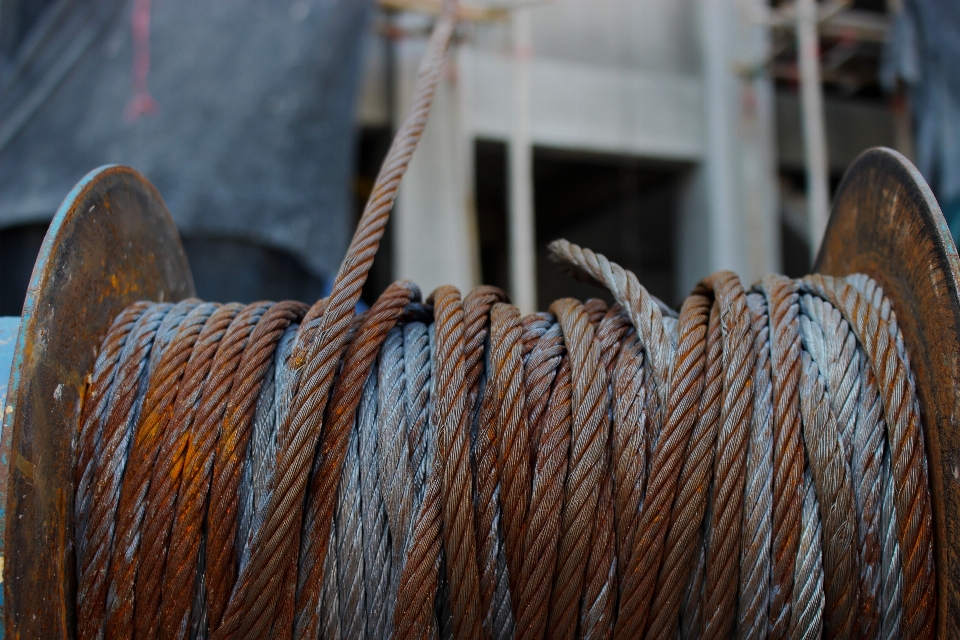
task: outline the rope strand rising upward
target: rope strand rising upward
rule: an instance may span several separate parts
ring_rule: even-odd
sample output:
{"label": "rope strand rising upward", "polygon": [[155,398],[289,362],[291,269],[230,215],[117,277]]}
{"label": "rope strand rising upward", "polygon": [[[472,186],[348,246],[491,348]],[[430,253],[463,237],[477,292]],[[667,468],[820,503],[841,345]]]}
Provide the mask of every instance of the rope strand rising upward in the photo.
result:
{"label": "rope strand rising upward", "polygon": [[364,315],[354,312],[400,183],[426,122],[455,22],[456,3],[446,0],[431,38],[410,112],[392,145],[329,298],[308,306],[293,302],[220,305],[190,300],[174,305],[139,302],[117,317],[89,379],[76,440],[77,638],[252,638],[484,638],[729,636],[770,637],[928,636],[935,621],[932,519],[921,418],[904,342],[889,301],[870,278],[768,277],[749,294],[732,273],[715,274],[698,286],[677,314],[644,289],[635,275],[594,252],[561,240],[550,246],[554,258],[575,276],[607,288],[617,305],[561,299],[546,313],[521,318],[502,291],[484,286],[466,295],[442,286],[423,304],[415,284],[397,281]]}

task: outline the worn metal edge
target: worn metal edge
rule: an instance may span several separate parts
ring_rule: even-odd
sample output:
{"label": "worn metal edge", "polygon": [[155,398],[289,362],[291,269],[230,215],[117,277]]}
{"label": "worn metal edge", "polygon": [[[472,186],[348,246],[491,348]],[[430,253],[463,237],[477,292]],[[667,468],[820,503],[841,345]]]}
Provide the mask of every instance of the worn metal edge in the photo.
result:
{"label": "worn metal edge", "polygon": [[908,159],[892,149],[876,148],[864,151],[846,172],[834,199],[834,206],[814,268],[819,273],[841,276],[863,271],[878,281],[891,301],[901,327],[915,377],[922,418],[932,500],[937,588],[937,613],[936,634],[938,638],[960,637],[960,628],[960,258],[937,201],[927,183]]}
{"label": "worn metal edge", "polygon": [[[69,193],[52,220],[33,271],[26,296],[9,381],[0,442],[0,460],[7,463],[0,471],[0,573],[3,590],[2,629],[11,637],[73,638],[75,583],[72,534],[73,498],[72,461],[83,389],[100,344],[117,312],[138,299],[178,300],[195,294],[192,277],[175,225],[159,193],[141,174],[127,167],[112,165],[90,171]],[[92,286],[103,294],[97,299],[74,304],[75,308],[59,309],[50,303],[57,299],[69,299]],[[56,461],[32,456],[29,450],[34,439],[46,436]],[[43,376],[54,371],[63,381],[49,397]],[[59,411],[44,412],[56,400],[64,407]],[[60,332],[64,324],[75,325],[83,330]],[[27,581],[26,573],[46,579]]]}

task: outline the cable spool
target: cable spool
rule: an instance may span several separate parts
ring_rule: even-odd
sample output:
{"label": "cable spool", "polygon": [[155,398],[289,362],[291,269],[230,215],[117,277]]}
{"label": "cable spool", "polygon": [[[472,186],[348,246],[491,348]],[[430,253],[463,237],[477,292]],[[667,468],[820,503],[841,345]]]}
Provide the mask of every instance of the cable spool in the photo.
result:
{"label": "cable spool", "polygon": [[[84,467],[84,424],[98,409],[98,397],[92,390],[111,388],[108,381],[98,379],[98,360],[111,352],[111,327],[121,326],[127,313],[131,325],[158,307],[136,306],[138,300],[177,302],[193,296],[192,280],[175,229],[157,192],[141,177],[130,169],[114,167],[95,171],[77,186],[59,211],[46,240],[32,280],[13,357],[0,454],[0,461],[9,466],[9,475],[3,475],[6,511],[3,536],[4,628],[14,637],[68,638],[77,633],[77,584],[84,581],[74,573],[80,555],[89,550],[75,546],[74,540],[82,540],[87,523],[75,521],[74,514],[84,501],[82,476],[74,470]],[[879,395],[890,397],[897,393],[909,404],[910,394],[903,395],[902,385],[913,376],[922,424],[927,463],[919,455],[899,456],[892,446],[893,466],[901,464],[906,473],[918,473],[925,463],[930,475],[921,484],[929,488],[933,557],[936,567],[934,586],[932,566],[926,580],[913,583],[918,592],[935,594],[937,604],[928,608],[925,621],[932,626],[935,617],[937,635],[942,638],[960,622],[960,596],[957,592],[958,578],[958,489],[960,485],[960,444],[954,418],[958,405],[958,371],[955,365],[960,355],[960,298],[957,287],[960,263],[938,208],[925,184],[908,162],[892,151],[876,150],[865,153],[849,170],[840,188],[817,265],[819,274],[840,276],[863,272],[880,284],[894,311],[911,368],[898,378],[881,365],[875,369]],[[347,394],[354,408],[359,401],[362,413],[364,393],[380,393],[399,378],[385,373],[377,379],[379,387],[373,387],[359,369],[355,380],[349,377],[352,370],[344,364],[339,385],[333,381],[333,367],[342,360],[338,349],[348,349],[346,357],[385,358],[382,346],[365,353],[364,344],[375,344],[371,337],[383,328],[382,324],[352,318],[353,303],[363,279],[360,275],[372,260],[378,236],[396,188],[423,125],[442,53],[453,22],[447,15],[433,41],[418,96],[413,118],[401,129],[354,242],[331,298],[308,313],[305,306],[290,302],[276,313],[305,329],[302,342],[289,342],[291,362],[313,375],[301,375],[303,397],[314,402],[327,397],[326,389],[333,385],[333,416],[347,402],[336,394]],[[440,519],[433,554],[445,549],[446,573],[433,575],[442,600],[448,602],[453,625],[464,625],[468,610],[479,610],[481,577],[455,565],[463,558],[474,557],[477,567],[487,538],[458,537],[458,523],[475,530],[473,518],[486,523],[483,506],[509,503],[517,486],[511,486],[505,474],[489,495],[484,480],[490,476],[481,463],[471,468],[469,461],[491,460],[478,454],[467,430],[440,430],[430,441],[449,455],[459,450],[460,462],[451,468],[452,477],[437,486],[421,479],[424,490],[436,491],[446,486]],[[605,351],[585,335],[606,330],[608,345],[620,344],[633,330],[645,341],[639,356],[648,361],[648,371],[669,371],[671,359],[656,349],[655,342],[644,336],[635,318],[611,313],[594,304],[581,307],[575,302],[559,301],[553,307],[561,321],[553,332],[568,353],[569,396],[598,397],[607,388],[585,373],[588,365],[601,376],[597,360]],[[410,285],[398,285],[390,289],[367,318],[386,317],[391,323],[433,321],[441,333],[457,315],[457,295],[445,288],[434,295],[432,308],[411,303],[415,289]],[[432,423],[440,426],[455,411],[463,415],[463,403],[472,402],[482,413],[485,395],[478,390],[475,398],[442,380],[457,381],[457,376],[443,378],[445,367],[467,366],[458,360],[465,356],[438,339],[432,360],[436,365]],[[247,599],[239,599],[240,605],[223,613],[223,625],[236,625],[216,631],[213,637],[232,637],[244,629],[245,613],[259,606],[277,610],[269,625],[291,614],[282,606],[257,600],[258,593],[290,567],[266,554],[262,571],[248,571]],[[517,326],[522,336],[526,326],[533,335],[551,323],[543,315],[521,323],[510,307],[496,305],[502,294],[484,288],[473,295],[489,308],[486,314],[501,313],[506,317],[490,320],[490,342],[500,345],[512,339],[515,351]],[[554,249],[579,275],[622,287],[631,286],[629,278],[597,257],[570,245],[559,244]],[[856,308],[867,314],[867,307],[845,306],[840,299],[836,304],[850,313],[847,321],[859,344],[869,346],[872,340],[888,340],[888,354],[896,358],[898,346],[892,334],[863,331],[878,328],[856,314]],[[828,411],[827,401],[813,402],[818,392],[816,376],[809,377],[797,402],[796,412],[804,425],[816,423],[822,426],[831,420],[818,421],[815,416],[843,413]],[[182,321],[192,314],[196,328],[209,326],[218,312],[221,324],[245,312],[236,307],[190,303],[183,307]],[[290,418],[289,448],[279,453],[277,470],[289,469],[294,465],[298,446],[313,459],[313,449],[295,438],[298,419],[308,422],[317,412],[303,409],[303,417]],[[471,352],[482,356],[473,362],[473,385],[484,379],[490,389],[507,388],[514,378],[506,372],[481,375],[484,337],[466,331],[479,342]],[[718,352],[747,354],[745,337],[761,335],[742,323],[728,344],[712,343]],[[649,392],[654,412],[661,412],[665,424],[677,413],[665,388],[651,387]],[[340,473],[315,490],[302,489],[322,500],[329,510],[344,480]],[[604,548],[595,540],[570,537],[570,543],[580,547],[587,561],[572,561],[568,568],[575,571],[590,564],[591,548]],[[850,530],[858,524],[843,515],[823,515],[820,530]],[[663,342],[667,351],[678,321],[651,300],[647,308],[666,318]],[[816,504],[829,505],[819,487],[807,492],[806,508],[796,515],[801,518],[813,517]],[[735,286],[730,276],[715,276],[712,281],[717,298],[730,297]],[[506,511],[499,513],[501,533],[493,536],[494,552],[499,544],[497,537],[517,538]],[[674,502],[665,497],[663,505],[640,512],[648,519],[667,519]],[[585,619],[603,622],[604,611],[586,617],[558,606],[558,615],[573,615],[573,629]],[[341,440],[354,432],[352,419],[339,422],[327,418],[326,430],[338,425]],[[168,361],[186,366],[202,339],[194,332],[195,343],[179,359],[171,355]],[[694,520],[694,525],[676,530],[693,546],[700,520]],[[755,353],[770,353],[772,372],[783,372],[777,350],[760,348]],[[356,497],[370,496],[355,460]],[[508,545],[503,551],[507,570],[496,575],[511,575],[510,568],[517,561]],[[902,629],[924,633],[934,627],[904,620]],[[594,465],[584,465],[583,470],[595,480],[584,481],[595,488],[603,475],[594,470]],[[166,370],[160,362],[174,347],[157,347],[157,373]],[[842,466],[843,461],[829,448],[820,452],[808,451],[806,455],[834,455],[830,464]],[[252,625],[245,628],[249,637],[263,636],[254,614]],[[693,609],[708,607],[707,598],[685,598]],[[750,318],[750,309],[741,307],[738,312],[727,311],[730,318]],[[277,600],[285,604],[299,602],[303,585],[296,593]],[[492,401],[486,405],[491,415],[510,416]],[[141,474],[149,475],[154,471],[148,458],[141,459]],[[647,606],[653,606],[665,591],[648,592]],[[698,404],[711,396],[709,390],[694,394],[690,400]],[[888,423],[899,425],[895,412],[883,407]],[[829,281],[814,278],[808,281],[809,292]],[[493,429],[493,438],[512,431],[502,424]],[[746,484],[739,495],[746,495],[745,510],[754,491]],[[734,438],[728,434],[717,440],[720,447],[728,447]],[[367,592],[366,586],[341,593],[344,597]],[[513,322],[513,338],[497,331]],[[475,548],[465,555],[455,550],[463,543]],[[503,464],[513,464],[513,457],[493,454]],[[560,621],[553,626],[558,630],[571,630],[571,624]],[[866,291],[870,285],[864,279],[850,280]],[[532,567],[539,570],[541,553],[534,553]],[[648,484],[646,506],[656,503]],[[469,494],[475,484],[478,496],[497,496],[479,500]],[[523,628],[522,615],[512,614],[514,624]],[[128,470],[124,484],[141,476]],[[846,561],[835,551],[829,561],[834,563]],[[740,397],[720,389],[715,397]],[[837,600],[824,583],[823,597]],[[173,416],[178,411],[172,399],[166,405]],[[477,416],[479,430],[492,424]],[[618,612],[627,610],[623,598],[615,605]],[[331,347],[331,335],[340,334],[340,343]],[[827,629],[836,628],[836,623],[824,615]],[[602,415],[591,414],[583,419],[603,421]],[[440,575],[463,576],[444,583]],[[478,591],[470,592],[461,585],[476,584]],[[154,540],[143,536],[140,545],[154,544]],[[413,586],[430,572],[412,577]],[[173,543],[159,545],[160,554],[168,550]],[[321,576],[328,575],[323,567],[312,567]],[[731,384],[745,384],[735,375],[730,378]],[[340,573],[356,579],[359,573],[348,571]],[[553,584],[568,585],[561,575]],[[160,468],[171,461],[157,457]],[[134,394],[145,403],[152,402],[142,394]],[[910,563],[906,551],[914,549],[904,549],[904,566]],[[505,358],[516,363],[519,352]],[[537,532],[536,526],[528,523],[525,530]],[[830,298],[830,292],[821,288],[821,296]],[[612,602],[596,596],[591,602]],[[654,623],[640,624],[640,633]],[[314,433],[319,439],[319,425],[313,424]],[[811,299],[811,309],[823,304]],[[406,592],[400,590],[398,609]],[[428,615],[434,616],[431,597]],[[362,455],[359,443],[355,444],[358,457]],[[822,544],[826,547],[831,540],[824,536]],[[250,394],[242,393],[237,397],[251,399]],[[395,635],[407,638],[402,628]],[[816,540],[808,535],[800,543]],[[591,449],[590,442],[584,441],[585,451]],[[522,477],[523,464],[515,467]],[[816,351],[807,345],[803,353]],[[907,522],[916,516],[911,509]],[[885,308],[878,304],[871,306],[874,310]],[[135,455],[137,442],[129,450]],[[686,550],[681,543],[673,548]],[[854,552],[855,544],[844,551]],[[436,623],[442,627],[444,615]],[[574,400],[584,407],[586,401]],[[683,458],[692,458],[685,450]],[[340,633],[352,636],[348,629]],[[306,509],[309,522],[309,499]]]}

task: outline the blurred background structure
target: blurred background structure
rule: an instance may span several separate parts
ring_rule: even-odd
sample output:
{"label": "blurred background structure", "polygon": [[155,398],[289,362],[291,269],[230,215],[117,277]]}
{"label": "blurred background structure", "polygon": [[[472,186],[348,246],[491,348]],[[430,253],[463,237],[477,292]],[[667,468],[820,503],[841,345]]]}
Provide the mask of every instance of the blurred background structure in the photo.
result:
{"label": "blurred background structure", "polygon": [[[669,302],[681,299],[705,273],[732,268],[748,283],[773,270],[795,275],[808,271],[825,220],[830,195],[847,165],[864,149],[880,144],[914,157],[926,152],[922,115],[912,115],[911,106],[936,100],[928,58],[947,61],[930,42],[926,0],[475,0],[463,3],[463,21],[429,125],[402,188],[368,291],[376,293],[398,276],[414,280],[427,292],[446,282],[465,289],[482,282],[505,287],[524,312],[564,295],[597,296],[600,290],[570,280],[546,263],[546,244],[558,236],[591,247],[635,272],[651,292]],[[316,298],[333,274],[408,99],[439,0],[235,0],[0,0],[0,314],[17,314],[46,223],[71,186],[89,170],[108,161],[132,165],[158,186],[181,229],[201,297],[211,299]],[[957,165],[937,161],[930,170],[960,182]],[[957,9],[944,14],[958,34]],[[949,82],[960,61],[940,72]]]}

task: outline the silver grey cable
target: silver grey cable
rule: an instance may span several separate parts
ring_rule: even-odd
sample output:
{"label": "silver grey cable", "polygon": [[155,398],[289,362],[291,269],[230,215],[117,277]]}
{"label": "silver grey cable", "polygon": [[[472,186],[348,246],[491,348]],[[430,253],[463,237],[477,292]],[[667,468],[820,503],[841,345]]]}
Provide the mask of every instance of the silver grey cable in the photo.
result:
{"label": "silver grey cable", "polygon": [[[897,513],[893,485],[893,470],[886,425],[881,412],[881,425],[884,429],[883,449],[880,454],[881,460],[881,548],[882,553],[881,574],[881,638],[900,638],[901,630],[904,578],[902,560],[902,553],[898,536]],[[900,360],[907,363],[906,347],[890,303],[877,282],[865,274],[853,274],[845,279],[851,286],[865,296],[871,305],[878,309],[881,318],[888,323],[888,332],[893,341]]]}
{"label": "silver grey cable", "polygon": [[889,449],[885,449],[883,468],[883,491],[881,507],[881,630],[880,637],[884,640],[893,640],[901,637],[901,625],[903,601],[903,580],[902,557],[897,534],[897,517],[894,496],[892,467]]}
{"label": "silver grey cable", "polygon": [[751,314],[757,356],[754,373],[754,406],[745,472],[743,540],[741,546],[741,563],[739,609],[737,629],[738,638],[765,638],[767,634],[770,579],[773,494],[773,439],[772,428],[773,410],[769,320],[765,296],[757,293],[749,293],[746,298]]}
{"label": "silver grey cable", "polygon": [[384,610],[386,625],[382,637],[390,636],[404,555],[411,532],[413,508],[413,470],[411,464],[405,401],[406,374],[404,364],[404,329],[396,327],[389,332],[380,352],[377,374],[377,433],[379,454],[375,462],[380,479],[385,505],[390,538],[390,558],[389,587]]}
{"label": "silver grey cable", "polygon": [[861,387],[853,442],[852,471],[857,511],[858,533],[858,550],[860,570],[860,603],[859,628],[861,637],[876,637],[880,634],[882,569],[881,562],[881,508],[883,497],[883,464],[886,448],[884,436],[886,426],[883,420],[882,402],[877,387],[875,375],[869,362],[861,351]]}
{"label": "silver grey cable", "polygon": [[334,525],[331,529],[329,540],[329,549],[324,564],[324,570],[320,604],[320,633],[318,637],[336,640],[342,637],[341,622],[341,611],[339,599],[339,567],[338,563],[339,549],[337,536],[338,524],[338,514],[334,513]]}
{"label": "silver grey cable", "polygon": [[391,566],[391,556],[387,513],[382,488],[378,459],[381,453],[379,449],[378,416],[379,412],[377,383],[379,367],[375,365],[365,384],[357,416],[361,502],[361,521],[363,532],[364,576],[366,611],[366,633],[368,638],[379,640],[387,635],[387,600],[390,588]]}
{"label": "silver grey cable", "polygon": [[[808,294],[800,297],[801,321],[801,336],[809,340],[815,332],[817,339],[808,346],[805,342],[805,347],[824,375],[832,410],[836,418],[838,428],[844,447],[848,466],[851,462],[852,450],[860,388],[860,362],[856,340],[839,311],[828,302]],[[814,324],[818,330],[814,331]]]}
{"label": "silver grey cable", "polygon": [[[367,611],[362,517],[359,428],[357,417],[350,432],[347,452],[340,481],[341,489],[338,493],[337,518],[338,564],[338,585],[341,614],[342,638],[366,638]],[[376,375],[372,373],[365,384],[363,396],[367,396],[367,388]],[[364,410],[361,405],[358,415]]]}
{"label": "silver grey cable", "polygon": [[290,362],[298,325],[292,324],[285,329],[265,376],[251,428],[250,444],[241,487],[241,506],[238,539],[244,541],[241,549],[240,566],[244,566],[249,558],[251,544],[264,515],[263,510],[269,501],[277,449],[277,436],[279,428],[289,411],[295,373]]}
{"label": "silver grey cable", "polygon": [[809,466],[804,473],[803,505],[801,523],[800,542],[795,573],[795,587],[790,630],[790,637],[799,640],[815,640],[823,637],[825,600],[822,540],[822,526],[813,478]]}
{"label": "silver grey cable", "polygon": [[404,398],[411,464],[413,475],[413,513],[418,513],[423,502],[429,471],[433,463],[433,432],[430,414],[433,381],[432,372],[432,357],[435,332],[432,323],[429,328],[423,322],[411,322],[403,327],[404,367]]}

